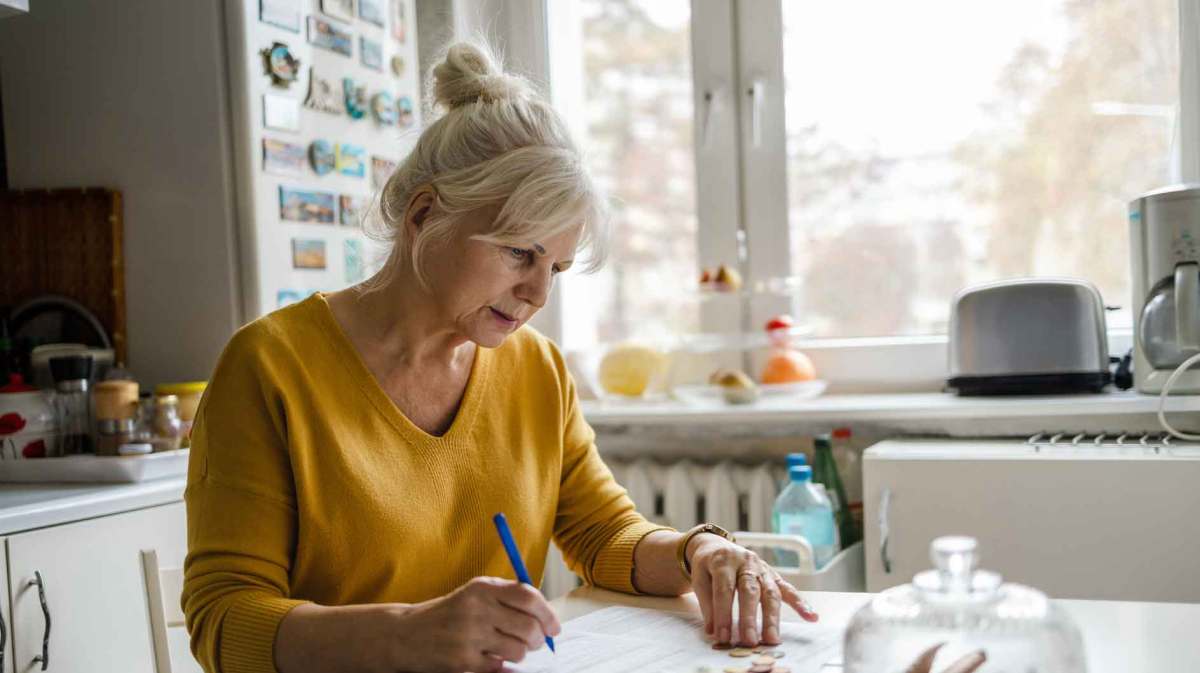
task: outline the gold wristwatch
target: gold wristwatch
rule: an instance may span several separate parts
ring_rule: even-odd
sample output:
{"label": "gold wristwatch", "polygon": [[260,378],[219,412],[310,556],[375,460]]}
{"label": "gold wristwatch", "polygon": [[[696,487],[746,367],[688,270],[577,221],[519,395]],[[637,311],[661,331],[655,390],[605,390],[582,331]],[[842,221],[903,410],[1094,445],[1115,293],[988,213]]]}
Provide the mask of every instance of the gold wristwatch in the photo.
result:
{"label": "gold wristwatch", "polygon": [[686,552],[687,546],[693,537],[700,534],[709,533],[716,535],[733,542],[734,538],[730,533],[721,527],[711,523],[704,523],[693,528],[686,532],[683,538],[677,546],[677,558],[681,572],[690,585],[692,579],[690,565],[687,559]]}

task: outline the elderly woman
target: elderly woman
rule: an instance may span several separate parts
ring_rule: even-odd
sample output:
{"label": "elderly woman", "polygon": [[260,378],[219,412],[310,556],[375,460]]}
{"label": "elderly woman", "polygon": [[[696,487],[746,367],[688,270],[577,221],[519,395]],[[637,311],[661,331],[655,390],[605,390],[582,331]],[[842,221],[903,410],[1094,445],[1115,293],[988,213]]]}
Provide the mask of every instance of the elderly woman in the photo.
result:
{"label": "elderly woman", "polygon": [[380,212],[395,245],[381,273],[360,287],[313,297],[244,326],[230,341],[217,366],[197,416],[186,496],[189,544],[182,601],[195,655],[209,671],[491,671],[522,657],[561,630],[554,613],[539,591],[508,579],[512,572],[490,517],[505,512],[534,581],[539,582],[551,539],[560,547],[571,568],[590,584],[628,593],[676,595],[695,590],[709,636],[717,642],[778,643],[781,602],[810,620],[818,619],[799,594],[754,554],[728,540],[714,526],[679,532],[649,523],[639,515],[598,454],[562,357],[554,344],[524,324],[545,304],[555,276],[576,263],[577,249],[599,250],[604,222],[601,201],[559,116],[518,78],[502,73],[483,49],[461,43],[434,69],[434,99],[446,112],[426,130],[383,190]]}

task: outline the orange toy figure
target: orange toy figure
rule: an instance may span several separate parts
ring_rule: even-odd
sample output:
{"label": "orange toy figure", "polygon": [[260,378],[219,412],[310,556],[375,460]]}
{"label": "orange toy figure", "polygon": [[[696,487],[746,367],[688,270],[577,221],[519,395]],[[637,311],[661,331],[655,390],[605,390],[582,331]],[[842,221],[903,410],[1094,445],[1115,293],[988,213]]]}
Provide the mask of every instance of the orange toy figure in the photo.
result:
{"label": "orange toy figure", "polygon": [[814,365],[805,354],[793,348],[790,343],[790,331],[793,326],[793,322],[789,315],[782,315],[772,318],[766,325],[766,330],[772,346],[772,351],[763,369],[760,380],[763,384],[778,384],[802,382],[816,379],[817,375]]}

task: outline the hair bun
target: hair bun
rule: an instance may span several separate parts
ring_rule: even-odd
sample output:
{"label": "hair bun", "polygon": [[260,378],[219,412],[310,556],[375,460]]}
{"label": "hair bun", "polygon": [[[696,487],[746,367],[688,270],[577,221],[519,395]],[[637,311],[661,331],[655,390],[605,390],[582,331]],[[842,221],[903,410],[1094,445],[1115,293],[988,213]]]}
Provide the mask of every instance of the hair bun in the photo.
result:
{"label": "hair bun", "polygon": [[490,103],[513,98],[526,94],[526,83],[519,77],[506,74],[500,69],[491,53],[484,47],[469,43],[458,43],[449,47],[444,58],[433,70],[435,102],[450,110],[479,101]]}

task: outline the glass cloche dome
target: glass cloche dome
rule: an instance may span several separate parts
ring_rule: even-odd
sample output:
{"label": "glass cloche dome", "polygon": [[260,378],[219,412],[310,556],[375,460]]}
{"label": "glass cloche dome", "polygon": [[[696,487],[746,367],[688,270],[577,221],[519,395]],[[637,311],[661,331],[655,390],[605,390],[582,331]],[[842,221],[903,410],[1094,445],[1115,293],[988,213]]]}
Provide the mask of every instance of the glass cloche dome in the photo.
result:
{"label": "glass cloche dome", "polygon": [[939,537],[931,543],[931,556],[936,569],[918,573],[911,584],[885,590],[856,612],[847,629],[844,646],[845,673],[905,673],[922,656],[933,659],[932,666],[918,669],[938,673],[948,670],[972,670],[981,673],[1085,673],[1086,666],[1080,633],[1069,616],[1038,590],[1016,584],[1002,583],[999,574],[977,569],[977,541],[970,537]]}

